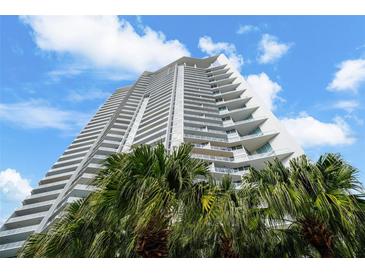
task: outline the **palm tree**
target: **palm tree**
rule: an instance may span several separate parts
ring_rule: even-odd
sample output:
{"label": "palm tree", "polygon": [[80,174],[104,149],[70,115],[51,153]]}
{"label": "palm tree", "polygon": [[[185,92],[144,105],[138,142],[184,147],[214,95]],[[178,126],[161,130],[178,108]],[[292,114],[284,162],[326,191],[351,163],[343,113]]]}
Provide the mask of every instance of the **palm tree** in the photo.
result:
{"label": "palm tree", "polygon": [[188,197],[188,193],[195,187],[195,180],[209,177],[209,171],[206,162],[190,158],[192,146],[184,144],[170,154],[165,150],[164,145],[160,144],[153,148],[147,145],[136,146],[129,154],[115,154],[106,159],[103,170],[99,173],[94,182],[99,190],[92,194],[84,201],[71,204],[63,217],[46,233],[33,235],[26,244],[19,256],[24,257],[110,257],[166,257],[168,253],[168,241],[171,225],[176,219],[177,214],[184,203],[183,197]]}
{"label": "palm tree", "polygon": [[[362,229],[359,225],[363,219],[364,212],[360,207],[359,199],[363,192],[361,185],[356,177],[358,171],[343,160],[338,154],[324,154],[316,163],[312,163],[304,156],[291,160],[287,168],[278,159],[269,164],[261,171],[251,168],[249,173],[243,179],[244,183],[257,190],[262,205],[267,211],[266,218],[269,226],[282,232],[283,241],[291,240],[292,249],[297,253],[299,249],[303,256],[311,256],[332,257],[337,256],[354,257],[356,250],[356,235]],[[304,241],[306,245],[302,246]]]}
{"label": "palm tree", "polygon": [[248,257],[266,257],[275,245],[278,239],[268,228],[265,224],[262,211],[258,206],[258,201],[257,196],[247,188],[242,188],[238,189],[229,176],[224,176],[221,181],[212,181],[202,182],[196,185],[188,194],[187,202],[183,208],[179,217],[179,222],[174,223],[170,244],[170,257],[221,257],[225,258]]}
{"label": "palm tree", "polygon": [[98,190],[85,199],[70,204],[65,212],[46,232],[32,235],[20,253],[20,257],[227,257],[302,257],[365,256],[365,229],[363,225],[365,218],[364,192],[356,178],[356,170],[341,159],[338,155],[328,154],[320,158],[317,163],[311,163],[305,156],[292,160],[287,168],[278,160],[268,164],[263,170],[252,169],[243,179],[243,184],[237,188],[228,176],[217,182],[210,176],[207,163],[191,158],[192,145],[183,145],[169,154],[161,143],[155,147],[145,145],[135,146],[129,154],[114,154],[107,158],[93,183]]}

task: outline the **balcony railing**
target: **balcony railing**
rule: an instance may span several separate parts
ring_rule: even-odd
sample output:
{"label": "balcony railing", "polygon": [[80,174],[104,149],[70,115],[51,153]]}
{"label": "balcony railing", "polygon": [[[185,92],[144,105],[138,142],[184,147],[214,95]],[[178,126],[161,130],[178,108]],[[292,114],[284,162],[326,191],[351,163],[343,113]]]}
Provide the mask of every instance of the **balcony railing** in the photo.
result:
{"label": "balcony railing", "polygon": [[258,117],[251,117],[243,120],[237,121],[229,120],[223,121],[223,127],[229,127],[242,124],[256,120],[265,119],[269,118],[266,116],[260,116]]}
{"label": "balcony railing", "polygon": [[[184,103],[185,107],[186,106],[192,107],[205,109],[210,110],[215,110],[215,111],[218,109],[215,107],[203,106],[205,105],[201,106],[200,104],[194,104]],[[216,112],[213,112],[214,113],[216,114]]]}
{"label": "balcony railing", "polygon": [[192,109],[190,108],[185,110],[189,111],[196,112],[203,114],[208,114],[219,115],[219,112],[217,111],[215,112],[211,111],[207,111]]}
{"label": "balcony railing", "polygon": [[277,149],[279,150],[274,150],[267,152],[256,154],[251,155],[247,155],[248,160],[253,160],[266,157],[275,156],[282,155],[280,154],[290,153],[290,150],[288,149]]}
{"label": "balcony railing", "polygon": [[221,118],[213,117],[208,116],[210,117],[203,115],[198,115],[190,114],[186,113],[185,115],[192,117],[196,117],[204,119],[216,120],[217,121],[222,121],[222,120]]}
{"label": "balcony railing", "polygon": [[[197,135],[189,134],[184,134],[184,137],[187,138],[192,138],[211,141],[216,141],[221,142],[232,143],[258,137],[265,135],[276,133],[278,133],[275,131],[269,131],[265,132],[260,132],[248,135],[242,136],[229,137],[227,140],[227,138],[223,138],[206,136]],[[195,130],[197,128],[186,127],[184,128],[193,129]],[[205,130],[201,130],[197,129],[197,131],[208,132]]]}
{"label": "balcony railing", "polygon": [[18,234],[26,232],[30,232],[35,231],[38,226],[39,225],[32,225],[34,226],[30,226],[14,229],[12,229],[0,231],[0,237],[2,237],[12,235]]}
{"label": "balcony railing", "polygon": [[211,172],[222,173],[238,175],[242,175],[248,172],[246,171],[248,170],[239,170],[231,168],[214,167],[212,167],[210,168]]}
{"label": "balcony railing", "polygon": [[25,242],[26,241],[21,241],[17,242],[9,243],[1,245],[0,246],[0,251],[11,249],[14,249],[21,248]]}
{"label": "balcony railing", "polygon": [[202,132],[213,133],[222,134],[226,134],[225,131],[214,130],[210,129],[205,129],[194,127],[185,127],[185,129],[190,130],[192,130]]}
{"label": "balcony railing", "polygon": [[232,148],[226,147],[213,146],[209,145],[199,144],[194,144],[194,147],[208,149],[216,150],[221,151],[226,151],[230,152],[233,151]]}
{"label": "balcony railing", "polygon": [[229,157],[213,156],[201,154],[192,154],[192,157],[198,159],[208,160],[215,161],[221,161],[230,162],[234,161],[234,159]]}
{"label": "balcony railing", "polygon": [[236,155],[235,158],[231,157],[212,156],[203,154],[192,154],[193,159],[194,158],[212,161],[218,161],[233,162],[237,163],[264,158],[268,157],[272,157],[291,152],[287,149],[281,149],[273,151],[275,150],[258,154],[250,155],[245,155],[247,154],[241,155]]}
{"label": "balcony railing", "polygon": [[227,103],[233,102],[241,100],[246,100],[252,98],[248,96],[244,96],[246,97],[241,97],[233,99],[228,100],[224,100],[217,102],[217,105],[223,105]]}
{"label": "balcony railing", "polygon": [[242,89],[237,90],[236,89],[234,90],[222,92],[213,93],[212,96],[216,97],[219,96],[223,96],[228,95],[239,92],[242,93],[246,90]]}
{"label": "balcony railing", "polygon": [[216,123],[202,122],[204,123],[200,122],[187,119],[185,119],[185,122],[196,124],[200,125],[209,126],[209,125],[212,126],[217,126],[222,127],[224,126],[220,123]]}
{"label": "balcony railing", "polygon": [[267,131],[265,132],[259,132],[243,136],[239,136],[229,137],[228,140],[230,142],[235,142],[249,139],[262,136],[272,134],[277,132],[275,131]]}
{"label": "balcony railing", "polygon": [[225,142],[228,140],[225,138],[221,138],[206,136],[195,135],[189,134],[184,134],[184,137],[187,138],[199,139],[203,140],[216,141],[221,142]]}
{"label": "balcony railing", "polygon": [[290,153],[292,152],[288,149],[278,149],[267,152],[266,152],[255,154],[250,155],[246,154],[239,154],[235,155],[236,160],[237,162],[254,160],[269,157],[273,157],[288,153]]}

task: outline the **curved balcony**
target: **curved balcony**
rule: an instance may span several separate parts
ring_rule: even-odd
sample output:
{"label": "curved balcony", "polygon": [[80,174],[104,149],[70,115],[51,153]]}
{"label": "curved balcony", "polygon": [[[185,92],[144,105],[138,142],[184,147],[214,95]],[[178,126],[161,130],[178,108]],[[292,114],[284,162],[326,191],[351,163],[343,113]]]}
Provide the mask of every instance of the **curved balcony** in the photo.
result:
{"label": "curved balcony", "polygon": [[221,97],[226,100],[228,100],[235,99],[236,97],[241,95],[246,90],[242,89],[244,90],[234,90],[225,92],[221,93],[223,92],[214,93],[213,96],[215,98]]}

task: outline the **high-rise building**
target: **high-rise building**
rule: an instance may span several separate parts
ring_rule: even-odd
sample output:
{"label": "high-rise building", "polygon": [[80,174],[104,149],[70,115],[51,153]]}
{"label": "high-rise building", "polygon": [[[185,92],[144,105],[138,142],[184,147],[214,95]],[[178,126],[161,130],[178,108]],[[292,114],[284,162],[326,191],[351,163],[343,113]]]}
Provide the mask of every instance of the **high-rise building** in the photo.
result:
{"label": "high-rise building", "polygon": [[169,151],[185,142],[194,144],[193,157],[208,161],[212,172],[218,180],[225,174],[230,174],[234,181],[238,181],[250,165],[260,169],[266,162],[278,158],[286,164],[290,158],[303,154],[303,150],[299,147],[283,126],[262,102],[258,94],[254,93],[240,74],[223,55],[201,59],[183,57],[155,72],[144,72],[132,86],[117,89],[110,97],[59,158],[32,192],[15,211],[0,229],[0,257],[14,257],[31,233],[44,231],[56,219],[67,204],[86,196],[95,189],[89,184],[101,167],[101,163],[108,155],[118,152],[128,152],[132,145],[145,143],[151,145],[162,142]]}

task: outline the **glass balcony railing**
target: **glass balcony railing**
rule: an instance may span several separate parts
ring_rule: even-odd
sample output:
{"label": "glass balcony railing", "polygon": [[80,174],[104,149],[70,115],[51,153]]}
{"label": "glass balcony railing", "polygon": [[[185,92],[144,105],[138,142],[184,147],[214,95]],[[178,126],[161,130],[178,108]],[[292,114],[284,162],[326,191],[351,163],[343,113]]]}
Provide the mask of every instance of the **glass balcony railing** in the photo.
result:
{"label": "glass balcony railing", "polygon": [[210,168],[211,172],[221,173],[237,175],[242,175],[248,172],[246,171],[248,170],[241,170],[230,168],[214,167]]}
{"label": "glass balcony railing", "polygon": [[230,151],[228,152],[233,151],[232,148],[226,147],[212,146],[209,147],[214,150],[225,151]]}
{"label": "glass balcony railing", "polygon": [[223,89],[227,87],[237,85],[238,87],[239,83],[227,83],[229,84],[225,84],[220,86],[213,87],[212,89],[217,89],[220,90],[218,89]]}
{"label": "glass balcony railing", "polygon": [[292,152],[288,149],[276,149],[278,150],[274,150],[266,152],[248,155],[249,154],[237,154],[236,153],[235,158],[238,162],[245,161],[253,160],[270,157],[275,157],[283,154],[290,153]]}
{"label": "glass balcony railing", "polygon": [[216,137],[204,136],[188,134],[184,134],[185,139],[186,138],[189,138],[205,140],[212,141],[225,142],[228,140],[225,138],[220,138]]}
{"label": "glass balcony railing", "polygon": [[251,97],[246,96],[245,97],[241,97],[228,100],[224,100],[217,102],[217,105],[222,105],[224,104],[233,102],[241,100],[246,100],[250,98]]}
{"label": "glass balcony railing", "polygon": [[231,142],[235,142],[239,141],[253,138],[271,134],[276,133],[276,131],[267,131],[265,132],[259,132],[251,134],[250,134],[243,136],[233,136],[228,138],[228,141]]}
{"label": "glass balcony railing", "polygon": [[205,129],[194,127],[185,127],[185,129],[190,130],[198,131],[203,132],[222,134],[225,134],[225,131],[214,130],[210,129]]}
{"label": "glass balcony railing", "polygon": [[208,160],[213,161],[221,161],[230,162],[234,161],[234,159],[230,157],[213,156],[201,154],[192,154],[192,157],[198,159]]}
{"label": "glass balcony railing", "polygon": [[226,151],[230,152],[233,151],[232,148],[226,147],[213,146],[205,144],[194,144],[194,147],[208,149],[216,150],[221,151]]}
{"label": "glass balcony railing", "polygon": [[[253,138],[259,137],[265,135],[273,134],[277,132],[275,131],[268,131],[266,132],[260,132],[243,136],[236,136],[227,138],[223,138],[206,136],[197,135],[189,134],[184,134],[184,137],[188,138],[192,138],[204,140],[213,141],[223,142],[230,143],[237,142],[250,139]],[[209,132],[209,131],[197,129],[197,128],[190,127],[186,127],[184,128],[191,129],[203,132]],[[222,133],[222,131],[218,131],[216,132]]]}
{"label": "glass balcony railing", "polygon": [[220,123],[216,123],[202,122],[204,123],[200,122],[187,119],[185,119],[185,122],[190,123],[196,124],[202,126],[200,125],[207,126],[217,126],[222,127],[224,126]]}
{"label": "glass balcony railing", "polygon": [[246,119],[238,121],[229,120],[223,121],[223,126],[226,127],[237,125],[243,124],[249,122],[262,119],[267,119],[267,117],[265,116],[260,116],[258,117],[250,117]]}
{"label": "glass balcony railing", "polygon": [[[217,108],[215,107],[203,106],[196,104],[194,104],[184,103],[185,106],[193,107],[198,108],[210,110],[217,110]],[[215,111],[214,113],[216,113]]]}
{"label": "glass balcony railing", "polygon": [[245,91],[245,90],[240,89],[238,90],[235,89],[233,90],[222,92],[218,92],[211,94],[216,97],[217,96],[221,96],[230,95],[234,93],[240,92],[241,93]]}
{"label": "glass balcony railing", "polygon": [[221,118],[213,117],[202,115],[198,115],[190,114],[186,113],[185,115],[192,117],[196,117],[204,119],[216,120],[217,121],[222,121],[222,120]]}
{"label": "glass balcony railing", "polygon": [[212,155],[198,154],[192,154],[193,159],[194,158],[201,159],[211,161],[216,161],[233,162],[237,163],[264,158],[269,157],[275,157],[286,153],[290,153],[291,152],[287,149],[279,149],[281,150],[272,151],[258,154],[250,155],[239,155],[241,156],[236,155],[235,158],[231,157],[211,156]]}
{"label": "glass balcony railing", "polygon": [[188,110],[186,107],[186,111],[197,112],[201,114],[208,114],[219,115],[219,112],[217,111],[213,112],[215,111],[206,111],[193,109],[189,108]]}
{"label": "glass balcony railing", "polygon": [[274,150],[267,152],[257,154],[247,155],[247,157],[249,160],[253,160],[266,157],[276,156],[287,153],[291,153],[290,152],[288,149],[277,149],[279,150]]}

